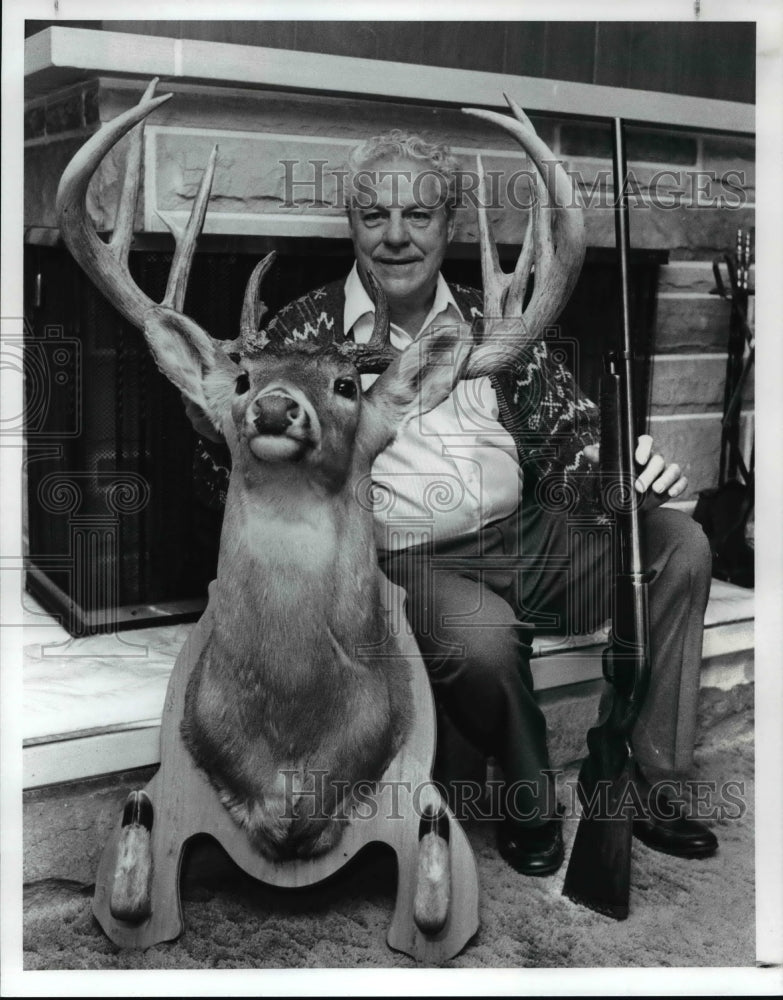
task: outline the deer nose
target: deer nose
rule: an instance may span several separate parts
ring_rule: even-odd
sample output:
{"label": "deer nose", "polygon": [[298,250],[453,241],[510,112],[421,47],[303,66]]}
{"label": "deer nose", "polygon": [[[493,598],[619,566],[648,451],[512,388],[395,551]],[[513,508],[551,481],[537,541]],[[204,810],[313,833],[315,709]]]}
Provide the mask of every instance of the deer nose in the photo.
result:
{"label": "deer nose", "polygon": [[253,404],[257,414],[254,421],[257,431],[261,434],[283,434],[294,425],[304,430],[309,424],[309,418],[297,400],[283,393],[268,393],[257,398]]}

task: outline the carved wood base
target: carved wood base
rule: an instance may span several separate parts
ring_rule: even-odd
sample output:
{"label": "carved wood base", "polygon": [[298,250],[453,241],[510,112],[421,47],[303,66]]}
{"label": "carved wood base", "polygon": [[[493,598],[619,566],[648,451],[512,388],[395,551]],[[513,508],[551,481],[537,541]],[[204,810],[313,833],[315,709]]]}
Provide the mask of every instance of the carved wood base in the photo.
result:
{"label": "carved wood base", "polygon": [[[427,964],[438,964],[458,954],[478,929],[478,881],[475,859],[464,832],[447,807],[451,885],[451,900],[445,925],[435,934],[423,934],[414,921],[421,813],[428,805],[438,807],[441,799],[430,781],[435,748],[435,714],[428,678],[414,641],[403,634],[387,655],[404,655],[411,665],[414,719],[409,738],[383,775],[375,796],[376,810],[363,805],[360,814],[351,819],[341,840],[329,853],[313,859],[274,861],[259,854],[220,802],[204,773],[197,768],[182,742],[179,732],[188,677],[208,636],[213,618],[209,606],[191,633],[176,662],[168,688],[161,728],[161,767],[145,789],[155,811],[149,840],[152,865],[150,915],[136,924],[114,918],[110,906],[116,866],[124,835],[121,816],[105,847],[96,878],[93,913],[110,939],[122,947],[143,948],[178,937],[183,928],[179,881],[184,848],[190,838],[203,832],[212,836],[248,875],[275,887],[311,886],[331,876],[368,844],[380,841],[393,847],[398,859],[398,884],[395,911],[387,936],[387,945]],[[402,621],[403,591],[386,583],[383,588],[391,613],[389,621]],[[391,785],[398,787],[398,810],[392,808]],[[372,818],[360,818],[374,811]]]}

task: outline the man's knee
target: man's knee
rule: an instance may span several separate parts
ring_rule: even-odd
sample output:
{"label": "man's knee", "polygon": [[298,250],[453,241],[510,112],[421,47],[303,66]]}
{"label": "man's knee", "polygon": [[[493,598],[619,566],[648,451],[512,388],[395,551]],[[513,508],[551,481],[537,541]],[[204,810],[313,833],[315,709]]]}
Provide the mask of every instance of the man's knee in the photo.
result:
{"label": "man's knee", "polygon": [[662,508],[651,512],[646,516],[647,543],[653,563],[658,565],[672,585],[682,584],[703,589],[709,582],[712,569],[712,558],[709,542],[701,526],[689,516],[680,511]]}
{"label": "man's knee", "polygon": [[432,667],[468,673],[475,679],[489,683],[502,682],[516,670],[518,660],[524,657],[526,645],[518,640],[519,627],[510,625],[494,625],[490,627],[482,626],[473,628],[465,627],[441,630],[439,644],[426,642],[422,651]]}

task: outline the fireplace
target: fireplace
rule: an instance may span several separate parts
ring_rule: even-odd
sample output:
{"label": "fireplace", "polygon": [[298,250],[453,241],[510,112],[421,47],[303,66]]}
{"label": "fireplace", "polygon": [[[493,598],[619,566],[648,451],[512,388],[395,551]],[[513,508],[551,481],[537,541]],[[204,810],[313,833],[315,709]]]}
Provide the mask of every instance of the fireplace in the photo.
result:
{"label": "fireplace", "polygon": [[[25,249],[26,382],[28,538],[27,589],[75,635],[195,619],[205,607],[208,582],[214,578],[221,521],[221,511],[203,502],[192,475],[196,437],[185,415],[180,395],[155,368],[141,335],[126,323],[84,276],[63,247],[28,244]],[[353,258],[350,241],[342,239],[231,239],[206,236],[194,261],[185,310],[216,338],[236,337],[245,282],[257,260],[274,245],[279,253],[278,264],[265,285],[263,297],[271,312],[312,288],[347,274]],[[596,399],[602,353],[617,342],[619,312],[616,267],[612,250],[590,248],[580,280],[554,335],[565,345],[584,391]],[[645,429],[658,268],[667,258],[663,251],[633,251],[631,263],[639,432]],[[139,237],[131,256],[131,271],[139,284],[154,300],[162,298],[172,256],[157,236]],[[464,284],[481,285],[475,245],[454,245],[444,266],[446,279]],[[500,246],[501,258],[509,268],[514,249]]]}

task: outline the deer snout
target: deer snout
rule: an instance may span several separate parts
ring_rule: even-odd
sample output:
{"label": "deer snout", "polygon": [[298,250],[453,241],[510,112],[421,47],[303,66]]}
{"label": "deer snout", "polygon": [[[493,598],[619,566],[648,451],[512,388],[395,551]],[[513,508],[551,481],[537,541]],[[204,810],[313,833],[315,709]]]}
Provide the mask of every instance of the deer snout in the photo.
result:
{"label": "deer snout", "polygon": [[307,397],[298,390],[279,385],[268,387],[255,398],[246,411],[245,418],[245,434],[251,451],[256,458],[269,462],[296,462],[317,446],[320,440],[320,425],[317,414]]}
{"label": "deer snout", "polygon": [[255,412],[254,423],[258,434],[284,434],[292,430],[307,431],[310,425],[309,415],[297,400],[288,395],[281,392],[272,392],[260,396],[254,401],[253,406]]}

